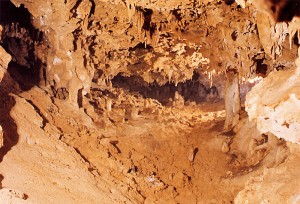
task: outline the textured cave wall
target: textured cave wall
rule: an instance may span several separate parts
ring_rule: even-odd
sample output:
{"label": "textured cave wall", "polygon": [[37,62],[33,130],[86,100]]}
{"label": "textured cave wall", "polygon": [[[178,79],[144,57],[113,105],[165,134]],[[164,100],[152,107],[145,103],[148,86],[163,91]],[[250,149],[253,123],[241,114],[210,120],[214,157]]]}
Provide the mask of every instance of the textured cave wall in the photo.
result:
{"label": "textured cave wall", "polygon": [[[0,48],[0,82],[1,82],[7,70],[6,70],[8,66],[8,64],[11,60],[11,57],[5,50],[1,45]],[[1,25],[0,26],[0,40],[1,42],[1,37],[2,31],[3,29]]]}
{"label": "textured cave wall", "polygon": [[[259,11],[248,1],[238,1],[229,5],[227,1],[208,0],[204,1],[132,1],[76,0],[38,1],[12,0],[15,6],[19,7],[23,5],[29,11],[31,24],[37,31],[38,36],[35,40],[32,36],[34,57],[39,70],[39,85],[51,90],[54,96],[64,99],[68,98],[73,105],[78,106],[78,98],[88,93],[92,83],[108,88],[113,83],[119,83],[118,77],[125,79],[133,79],[134,84],[125,80],[128,86],[161,87],[154,90],[163,93],[174,86],[179,87],[168,95],[174,99],[176,90],[186,99],[186,95],[193,95],[195,92],[184,93],[188,86],[199,86],[195,93],[201,98],[203,93],[207,94],[211,93],[211,88],[216,87],[220,97],[224,99],[225,77],[226,70],[237,70],[240,82],[246,82],[250,78],[258,76],[265,77],[274,70],[294,68],[294,60],[297,53],[297,48],[299,33],[297,26],[299,20],[295,19],[290,23],[282,22],[276,23],[271,15]],[[14,60],[23,65],[29,64],[21,56]],[[26,32],[18,32],[22,39],[27,36]],[[198,82],[194,82],[195,74],[199,75]],[[245,95],[248,89],[241,90],[241,94]],[[183,87],[180,83],[188,81]],[[163,87],[169,83],[171,87]],[[22,30],[22,27],[14,30]]]}
{"label": "textured cave wall", "polygon": [[[290,70],[284,70],[273,72],[256,86],[253,89],[247,96],[246,103],[246,110],[248,113],[250,120],[256,121],[257,127],[261,133],[266,133],[270,132],[279,137],[291,142],[299,144],[300,140],[299,135],[300,131],[299,120],[299,72],[300,62],[299,33],[300,35],[299,1],[260,1],[256,1],[255,4],[261,11],[262,21],[262,25],[265,25],[265,28],[261,27],[261,30],[265,30],[267,34],[268,32],[267,28],[275,24],[275,28],[277,28],[277,34],[273,35],[277,41],[278,48],[269,50],[275,61],[278,50],[280,52],[282,46],[285,42],[285,38],[288,37],[288,39],[290,50],[285,52],[289,53],[294,58],[290,60]],[[272,43],[266,37],[263,44],[267,51]],[[285,21],[287,22],[273,23],[277,21]],[[297,48],[299,52],[291,52]]]}
{"label": "textured cave wall", "polygon": [[[9,63],[11,60],[11,56],[6,52],[2,46],[0,46],[0,83],[2,83],[2,81],[5,76],[7,72],[7,68]],[[0,124],[0,148],[4,146],[4,144],[3,129],[1,125]],[[3,29],[1,25],[0,26],[0,40],[1,42],[1,37],[2,31]]]}
{"label": "textured cave wall", "polygon": [[47,86],[55,92],[63,91],[76,106],[78,90],[83,94],[87,93],[92,82],[105,86],[118,74],[124,76],[139,76],[147,83],[157,83],[161,85],[168,83],[178,84],[192,78],[195,72],[200,74],[201,83],[208,87],[216,85],[222,98],[224,94],[223,89],[224,74],[227,68],[238,70],[241,80],[260,75],[267,75],[271,70],[288,66],[294,51],[284,55],[283,49],[289,49],[289,44],[284,40],[288,33],[288,28],[286,24],[276,24],[260,14],[252,5],[248,4],[243,8],[235,3],[228,5],[224,2],[212,0],[208,1],[104,1],[97,0],[65,1],[37,1],[11,0],[18,8],[22,3],[31,14],[31,24],[41,32],[43,37],[35,43],[34,52],[41,65],[40,84]]}
{"label": "textured cave wall", "polygon": [[63,1],[53,1],[41,2],[37,1],[33,2],[23,1],[12,1],[18,8],[22,3],[31,15],[31,22],[34,27],[44,34],[41,41],[34,44],[35,48],[35,55],[40,62],[41,66],[40,81],[41,85],[47,86],[55,92],[65,89],[72,104],[77,105],[77,98],[78,90],[83,90],[87,91],[89,88],[93,74],[93,70],[89,70],[90,66],[85,66],[89,53],[86,53],[82,47],[85,46],[85,39],[76,38],[76,34],[86,30],[88,24],[87,20],[91,10],[91,3],[88,1],[75,1],[71,2]]}
{"label": "textured cave wall", "polygon": [[300,104],[299,97],[300,99],[299,89],[300,57],[296,61],[297,67],[290,70],[273,72],[256,86],[253,89],[247,96],[246,105],[246,109],[249,115],[249,118],[256,121],[258,129],[263,133],[271,132],[279,138],[283,138],[288,141],[300,144]]}

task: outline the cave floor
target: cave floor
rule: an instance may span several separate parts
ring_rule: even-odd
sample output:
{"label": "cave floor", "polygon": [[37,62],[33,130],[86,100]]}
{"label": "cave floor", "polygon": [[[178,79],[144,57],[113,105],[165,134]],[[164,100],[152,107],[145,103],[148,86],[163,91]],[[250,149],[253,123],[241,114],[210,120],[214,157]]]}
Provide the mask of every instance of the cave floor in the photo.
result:
{"label": "cave floor", "polygon": [[105,203],[231,203],[236,195],[244,186],[245,179],[251,175],[235,176],[229,164],[232,160],[232,155],[223,150],[222,144],[231,142],[231,135],[222,135],[225,112],[223,102],[214,103],[192,104],[186,106],[170,107],[163,106],[154,100],[148,100],[149,104],[145,105],[145,99],[135,94],[128,93],[121,89],[111,89],[110,93],[113,97],[112,110],[108,111],[101,107],[98,96],[103,93],[96,90],[80,109],[70,106],[68,102],[51,97],[43,90],[34,86],[30,91],[21,92],[14,96],[16,105],[12,109],[10,113],[18,128],[18,141],[4,157],[3,161],[0,165],[0,171],[3,175],[2,186],[12,189],[17,189],[26,194],[28,201],[49,203],[53,201],[58,202],[72,202],[79,203],[83,202],[96,203],[101,199]]}
{"label": "cave floor", "polygon": [[[256,134],[250,131],[236,137],[234,132],[223,133],[225,114],[223,101],[181,104],[176,102],[171,106],[164,106],[154,99],[144,99],[140,94],[120,88],[93,86],[90,94],[81,101],[81,108],[72,106],[67,100],[61,100],[51,96],[47,88],[42,89],[36,86],[30,87],[26,91],[21,88],[7,76],[7,86],[1,87],[3,104],[0,111],[6,115],[0,122],[4,130],[5,146],[3,160],[0,164],[1,182],[3,188],[0,193],[3,198],[8,195],[6,191],[11,189],[9,201],[21,203],[25,200],[34,203],[100,203],[133,203],[232,203],[238,192],[244,188],[248,179],[261,173],[260,162],[268,155],[264,149],[254,158],[245,156],[239,144],[247,144],[246,139]],[[241,127],[252,128],[242,124]]]}

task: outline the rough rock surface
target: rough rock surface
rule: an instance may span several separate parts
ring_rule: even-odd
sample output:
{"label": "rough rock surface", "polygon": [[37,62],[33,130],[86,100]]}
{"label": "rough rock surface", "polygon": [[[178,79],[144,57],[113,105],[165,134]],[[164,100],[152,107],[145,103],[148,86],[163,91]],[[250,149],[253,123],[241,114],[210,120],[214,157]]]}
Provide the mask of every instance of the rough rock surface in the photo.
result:
{"label": "rough rock surface", "polygon": [[21,204],[28,203],[27,201],[26,203],[27,196],[24,194],[20,192],[13,190],[5,188],[2,188],[0,191],[0,195],[1,201],[3,204],[7,204],[14,203]]}
{"label": "rough rock surface", "polygon": [[[116,196],[114,196],[107,184],[99,177],[96,178],[89,170],[87,163],[77,154],[75,150],[64,143],[55,138],[55,131],[59,130],[45,127],[45,118],[41,117],[31,102],[19,96],[15,95],[16,105],[11,111],[11,115],[18,127],[17,132],[19,136],[17,145],[8,153],[0,164],[0,171],[3,175],[2,186],[9,189],[13,189],[17,187],[18,191],[23,192],[15,195],[27,195],[22,197],[12,198],[11,202],[15,202],[15,199],[22,199],[26,198],[26,202],[33,203],[99,203],[100,199],[103,203],[123,202],[127,200],[115,191]],[[14,191],[7,194],[7,190],[1,189],[0,193],[7,196],[3,198],[9,197]],[[43,94],[42,89],[37,91]]]}
{"label": "rough rock surface", "polygon": [[275,168],[265,168],[262,174],[258,176],[248,179],[245,186],[245,189],[238,193],[236,198],[235,198],[234,202],[238,204],[249,203],[290,203],[295,204],[300,202],[300,192],[299,177],[296,175],[299,174],[299,164],[300,158],[298,145],[296,146],[291,145],[290,148],[295,150],[292,155],[287,158],[286,161]]}
{"label": "rough rock surface", "polygon": [[[8,64],[11,60],[11,56],[6,52],[2,46],[0,46],[0,82],[1,82],[3,78],[5,73],[6,73],[6,70],[8,66]],[[2,29],[3,29],[1,25],[0,26],[0,42],[1,40]]]}
{"label": "rough rock surface", "polygon": [[[186,0],[182,1],[166,0],[48,0],[44,1],[16,0],[5,0],[0,2],[1,45],[0,50],[0,124],[3,130],[0,134],[0,165],[1,181],[0,198],[8,202],[57,203],[166,203],[232,203],[285,202],[299,202],[298,170],[299,158],[297,148],[279,137],[299,144],[299,118],[298,81],[300,62],[294,64],[299,44],[299,18],[290,19],[281,14],[290,5],[282,2],[272,9],[273,1],[269,1],[263,14],[247,0],[228,1],[208,0],[202,1]],[[240,106],[239,89],[244,97],[251,87],[247,82],[259,78],[264,78],[247,96],[246,106],[250,119]],[[225,111],[222,97],[227,101],[226,110],[230,119],[227,133],[223,132]],[[227,70],[235,70],[236,76],[227,78],[230,85],[224,87]],[[291,20],[291,22],[275,22],[273,16],[277,20]],[[233,95],[236,100],[229,107]],[[234,80],[232,91],[228,89]]]}
{"label": "rough rock surface", "polygon": [[[78,93],[84,95],[89,92],[92,80],[100,85],[105,85],[117,75],[128,76],[139,76],[147,83],[157,82],[160,86],[169,82],[176,84],[191,79],[195,73],[199,73],[201,83],[210,88],[214,84],[218,89],[222,98],[224,87],[220,73],[224,73],[227,68],[234,68],[239,70],[241,79],[251,77],[257,74],[267,75],[272,69],[286,67],[293,58],[294,49],[290,52],[281,52],[289,47],[285,40],[288,32],[286,23],[276,23],[268,16],[257,13],[256,9],[250,5],[245,8],[239,8],[237,4],[227,5],[223,2],[213,0],[196,2],[191,0],[182,2],[170,1],[103,1],[99,0],[91,1],[47,1],[42,5],[37,1],[29,2],[22,0],[11,0],[18,8],[22,4],[30,13],[32,25],[36,30],[34,35],[29,36],[35,47],[26,46],[33,51],[36,59],[41,65],[40,76],[40,82],[49,87],[58,96],[60,92],[76,106]],[[20,29],[24,34],[31,33],[21,26]],[[22,57],[12,56],[18,61],[25,61]]]}
{"label": "rough rock surface", "polygon": [[[275,135],[288,141],[300,144],[300,126],[299,115],[300,111],[299,90],[300,59],[296,59],[296,68],[285,71],[272,72],[268,77],[264,79],[249,92],[246,98],[246,109],[251,120],[256,119],[258,129],[263,133],[271,132]],[[273,94],[275,90],[277,94]]]}

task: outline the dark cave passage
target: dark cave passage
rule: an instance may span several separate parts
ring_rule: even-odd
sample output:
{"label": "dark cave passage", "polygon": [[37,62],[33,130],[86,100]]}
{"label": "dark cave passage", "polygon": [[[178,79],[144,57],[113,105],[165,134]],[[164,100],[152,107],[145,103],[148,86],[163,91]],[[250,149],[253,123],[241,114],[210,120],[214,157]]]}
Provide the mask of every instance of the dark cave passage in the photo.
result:
{"label": "dark cave passage", "polygon": [[22,5],[18,8],[8,0],[4,0],[6,1],[1,1],[0,8],[0,23],[3,28],[1,39],[1,44],[5,49],[12,57],[12,61],[10,62],[8,67],[8,71],[12,78],[19,83],[21,89],[28,90],[35,85],[39,85],[42,73],[41,70],[43,66],[40,60],[36,57],[35,50],[37,45],[43,40],[44,36],[43,32],[42,32],[37,29],[35,29],[31,23],[31,15],[27,9]]}
{"label": "dark cave passage", "polygon": [[185,104],[195,102],[196,104],[204,102],[216,102],[220,100],[220,98],[218,90],[216,86],[208,87],[204,86],[199,80],[199,76],[196,72],[192,79],[184,82],[180,82],[176,87],[175,83],[171,82],[164,85],[160,85],[155,82],[150,84],[146,82],[140,77],[134,76],[126,77],[119,74],[111,80],[114,87],[126,89],[131,92],[136,92],[140,94],[145,98],[152,98],[157,100],[164,105],[174,105],[174,102],[179,101]]}

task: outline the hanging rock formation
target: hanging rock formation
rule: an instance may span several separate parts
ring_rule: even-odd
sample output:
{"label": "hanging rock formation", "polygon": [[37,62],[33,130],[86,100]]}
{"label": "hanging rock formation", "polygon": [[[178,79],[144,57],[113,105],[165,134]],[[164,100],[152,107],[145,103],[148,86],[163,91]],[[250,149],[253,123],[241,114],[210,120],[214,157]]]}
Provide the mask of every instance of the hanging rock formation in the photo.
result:
{"label": "hanging rock formation", "polygon": [[[196,2],[192,1],[177,2],[169,1],[113,1],[59,1],[55,2],[47,1],[42,5],[36,1],[13,0],[12,2],[18,7],[22,5],[30,12],[32,25],[37,31],[41,37],[37,40],[33,35],[35,60],[40,63],[40,84],[45,86],[61,98],[68,98],[73,105],[77,105],[78,93],[86,95],[89,91],[92,81],[100,85],[105,85],[117,75],[128,76],[139,76],[147,83],[157,83],[161,85],[168,83],[177,84],[193,78],[194,73],[199,73],[201,77],[200,81],[207,87],[216,86],[221,97],[224,97],[224,86],[219,79],[223,80],[222,75],[228,67],[237,67],[241,79],[245,78],[254,77],[258,74],[266,75],[275,67],[288,67],[292,56],[285,54],[281,56],[289,46],[283,43],[288,32],[285,24],[276,24],[259,14],[251,5],[244,9],[235,4],[227,5],[223,2],[213,1]],[[293,49],[292,53],[297,52]]]}

